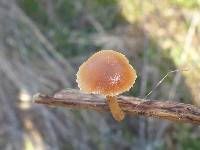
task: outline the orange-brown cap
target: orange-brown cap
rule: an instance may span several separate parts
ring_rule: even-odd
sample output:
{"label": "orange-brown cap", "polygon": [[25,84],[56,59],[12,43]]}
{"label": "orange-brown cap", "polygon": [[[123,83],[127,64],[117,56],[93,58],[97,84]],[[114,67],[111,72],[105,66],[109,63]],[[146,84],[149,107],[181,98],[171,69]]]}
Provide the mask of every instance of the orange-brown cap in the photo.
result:
{"label": "orange-brown cap", "polygon": [[133,68],[129,63],[128,59],[122,54],[118,52],[111,50],[102,50],[94,54],[85,62],[81,65],[77,74],[77,80],[76,80],[80,89],[81,90],[86,93],[91,93],[102,94],[106,96],[114,96],[129,90],[133,85],[134,84],[137,77],[136,72]]}

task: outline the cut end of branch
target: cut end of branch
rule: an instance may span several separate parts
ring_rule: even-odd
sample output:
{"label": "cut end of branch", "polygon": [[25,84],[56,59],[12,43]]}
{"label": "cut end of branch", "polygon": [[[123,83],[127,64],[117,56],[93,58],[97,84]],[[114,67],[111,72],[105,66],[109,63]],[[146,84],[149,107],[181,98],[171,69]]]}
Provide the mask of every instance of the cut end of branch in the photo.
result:
{"label": "cut end of branch", "polygon": [[38,93],[34,95],[33,94],[32,101],[33,103],[37,103],[40,98],[40,95],[42,94]]}
{"label": "cut end of branch", "polygon": [[45,99],[48,104],[50,100],[50,98],[49,100],[50,96],[47,96],[40,93],[36,93],[38,94],[33,95],[32,99],[32,103],[37,103],[44,104],[45,103]]}

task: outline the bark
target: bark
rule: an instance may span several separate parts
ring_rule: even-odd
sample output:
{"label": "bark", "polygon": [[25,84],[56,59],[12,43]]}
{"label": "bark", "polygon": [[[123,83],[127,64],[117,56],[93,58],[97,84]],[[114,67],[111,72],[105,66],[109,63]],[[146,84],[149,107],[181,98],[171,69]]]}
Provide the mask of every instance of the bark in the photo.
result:
{"label": "bark", "polygon": [[[141,115],[147,117],[152,117],[174,121],[181,122],[196,124],[200,124],[200,108],[196,106],[189,104],[179,103],[171,101],[164,101],[148,100],[137,98],[138,97],[119,96],[118,99],[119,104],[121,108],[125,113],[133,115]],[[61,91],[53,96],[49,96],[38,94],[33,97],[33,101],[36,103],[48,105],[57,107],[59,106],[67,108],[80,109],[86,109],[100,111],[110,111],[109,108],[108,104],[105,97],[99,95],[91,94],[84,94],[79,91],[80,90],[70,89],[69,89]]]}

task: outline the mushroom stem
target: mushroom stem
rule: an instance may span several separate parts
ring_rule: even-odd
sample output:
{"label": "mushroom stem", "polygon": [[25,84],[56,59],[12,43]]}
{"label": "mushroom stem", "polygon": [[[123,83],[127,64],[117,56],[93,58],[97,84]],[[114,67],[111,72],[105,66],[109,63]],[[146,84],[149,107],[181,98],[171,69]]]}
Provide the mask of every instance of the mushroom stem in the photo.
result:
{"label": "mushroom stem", "polygon": [[116,96],[106,96],[109,107],[111,112],[114,119],[119,122],[123,120],[125,116],[125,114],[120,107],[117,101],[117,100]]}

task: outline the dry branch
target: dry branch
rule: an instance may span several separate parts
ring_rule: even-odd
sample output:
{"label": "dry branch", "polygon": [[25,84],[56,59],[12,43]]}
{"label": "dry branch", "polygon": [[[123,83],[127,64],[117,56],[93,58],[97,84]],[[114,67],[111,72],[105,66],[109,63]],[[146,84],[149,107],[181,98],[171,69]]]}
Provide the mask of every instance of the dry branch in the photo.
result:
{"label": "dry branch", "polygon": [[[186,122],[200,125],[200,108],[190,104],[178,103],[170,101],[166,101],[146,100],[134,97],[120,96],[119,95],[118,100],[119,104],[122,109],[123,110],[128,114],[138,115],[142,115],[148,117],[153,117],[157,118],[170,120],[173,121]],[[109,111],[109,108],[106,100],[105,97],[93,94],[84,94],[77,90],[71,89],[67,89],[69,90],[64,90],[58,93],[53,96],[47,96],[39,94],[35,95],[33,99],[35,103],[43,104],[53,106],[59,106],[68,108],[81,109],[89,109],[99,111]]]}

